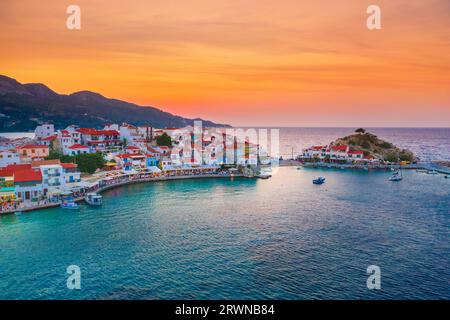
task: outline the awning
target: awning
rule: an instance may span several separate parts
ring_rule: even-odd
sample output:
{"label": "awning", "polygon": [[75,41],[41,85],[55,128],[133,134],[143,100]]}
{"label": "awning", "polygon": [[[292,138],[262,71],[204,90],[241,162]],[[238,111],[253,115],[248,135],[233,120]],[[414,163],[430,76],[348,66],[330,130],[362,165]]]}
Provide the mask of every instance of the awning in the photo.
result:
{"label": "awning", "polygon": [[147,167],[147,171],[149,171],[153,173],[160,173],[162,172],[158,167],[154,166],[149,166],[151,167]]}

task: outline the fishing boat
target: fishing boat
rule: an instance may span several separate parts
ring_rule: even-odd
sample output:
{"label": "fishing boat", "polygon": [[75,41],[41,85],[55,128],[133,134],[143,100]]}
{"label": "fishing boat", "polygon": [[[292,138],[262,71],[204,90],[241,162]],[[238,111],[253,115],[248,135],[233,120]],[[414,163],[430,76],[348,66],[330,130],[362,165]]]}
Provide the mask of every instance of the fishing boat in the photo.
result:
{"label": "fishing boat", "polygon": [[85,197],[84,199],[87,204],[94,206],[98,206],[102,205],[102,197],[100,194],[96,193],[88,193]]}
{"label": "fishing boat", "polygon": [[394,172],[390,178],[389,176],[389,181],[401,181],[403,177],[402,178],[402,173],[398,171]]}
{"label": "fishing boat", "polygon": [[67,199],[63,199],[63,201],[61,205],[61,208],[71,210],[76,210],[80,209],[80,206],[77,204],[75,202],[73,198],[65,198]]}
{"label": "fishing boat", "polygon": [[313,179],[313,184],[315,184],[319,185],[324,183],[326,179],[323,177],[320,177]]}

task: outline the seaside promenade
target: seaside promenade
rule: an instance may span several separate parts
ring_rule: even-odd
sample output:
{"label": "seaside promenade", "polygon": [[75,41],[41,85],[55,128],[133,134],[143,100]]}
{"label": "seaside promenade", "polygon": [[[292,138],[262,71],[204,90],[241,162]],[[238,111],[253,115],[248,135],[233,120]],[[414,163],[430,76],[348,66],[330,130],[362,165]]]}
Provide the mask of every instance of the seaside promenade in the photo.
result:
{"label": "seaside promenade", "polygon": [[[165,174],[156,176],[146,173],[141,174],[135,174],[121,175],[116,177],[102,178],[95,181],[90,188],[86,188],[83,192],[76,194],[74,198],[75,202],[83,201],[86,193],[93,192],[101,193],[107,190],[127,185],[150,182],[165,181],[191,179],[222,178],[227,178],[232,179],[236,177],[244,177],[244,175],[240,173],[207,173],[195,174],[173,175],[169,175]],[[41,202],[35,205],[21,205],[16,208],[9,210],[0,211],[0,215],[12,214],[18,212],[26,212],[49,208],[58,207],[62,204],[62,200],[54,201]]]}

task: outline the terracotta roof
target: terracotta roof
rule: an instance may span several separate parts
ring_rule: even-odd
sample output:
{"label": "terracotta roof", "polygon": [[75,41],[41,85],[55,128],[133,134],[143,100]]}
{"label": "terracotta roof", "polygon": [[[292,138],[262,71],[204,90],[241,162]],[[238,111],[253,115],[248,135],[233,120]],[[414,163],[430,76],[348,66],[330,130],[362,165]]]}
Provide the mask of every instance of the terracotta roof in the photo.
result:
{"label": "terracotta roof", "polygon": [[52,159],[50,160],[44,160],[36,161],[32,161],[31,165],[33,168],[38,167],[44,165],[60,165],[61,163],[59,159]]}
{"label": "terracotta roof", "polygon": [[78,166],[77,164],[73,163],[61,163],[61,165],[64,169],[68,169],[77,168]]}
{"label": "terracotta roof", "polygon": [[151,147],[147,147],[148,152],[160,154],[160,152],[156,150]]}
{"label": "terracotta roof", "polygon": [[355,150],[351,150],[353,151],[349,151],[348,154],[363,154],[363,151]]}
{"label": "terracotta roof", "polygon": [[53,135],[48,137],[42,138],[42,141],[52,141],[56,139],[58,137],[55,135]]}
{"label": "terracotta roof", "polygon": [[135,146],[127,146],[126,149],[129,150],[140,150],[140,148]]}
{"label": "terracotta roof", "polygon": [[114,130],[100,130],[89,128],[81,128],[77,130],[77,131],[84,134],[93,135],[120,135],[120,133],[118,131]]}
{"label": "terracotta roof", "polygon": [[25,170],[21,170],[14,172],[14,182],[25,182],[38,181],[42,181],[42,175],[40,171],[41,170],[26,169]]}
{"label": "terracotta roof", "polygon": [[319,151],[323,149],[325,147],[323,146],[314,146],[310,149],[317,151]]}
{"label": "terracotta roof", "polygon": [[348,147],[347,145],[341,145],[339,146],[333,146],[330,148],[334,151],[346,151]]}
{"label": "terracotta roof", "polygon": [[75,144],[67,148],[74,150],[79,149],[90,149],[88,148],[90,147],[79,144]]}
{"label": "terracotta roof", "polygon": [[7,177],[14,176],[14,182],[19,182],[42,181],[42,176],[40,170],[33,170],[30,164],[22,164],[18,165],[9,165],[5,168],[0,170],[0,177]]}
{"label": "terracotta roof", "polygon": [[17,146],[17,149],[38,149],[36,148],[44,149],[42,148],[48,149],[48,146],[42,145],[35,145],[31,144],[27,144],[25,145]]}

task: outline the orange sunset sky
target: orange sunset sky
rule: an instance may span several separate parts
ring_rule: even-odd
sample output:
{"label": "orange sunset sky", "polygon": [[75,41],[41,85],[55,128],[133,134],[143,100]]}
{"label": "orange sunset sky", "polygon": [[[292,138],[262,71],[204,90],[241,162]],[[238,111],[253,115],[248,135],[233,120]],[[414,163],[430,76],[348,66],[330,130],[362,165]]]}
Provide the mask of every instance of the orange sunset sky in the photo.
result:
{"label": "orange sunset sky", "polygon": [[[70,1],[24,0],[2,0],[0,7],[0,74],[12,77],[21,82],[42,82],[59,93],[70,93],[82,90],[96,91],[106,96],[152,106],[187,117],[200,117],[218,122],[244,126],[400,126],[406,127],[450,126],[450,0],[371,0],[312,1],[290,0],[181,0],[177,1],[135,0],[74,0]],[[371,4],[380,5],[382,15],[382,30],[369,31],[366,27],[366,8]],[[81,31],[71,31],[66,28],[66,9],[71,3],[81,6]]]}

